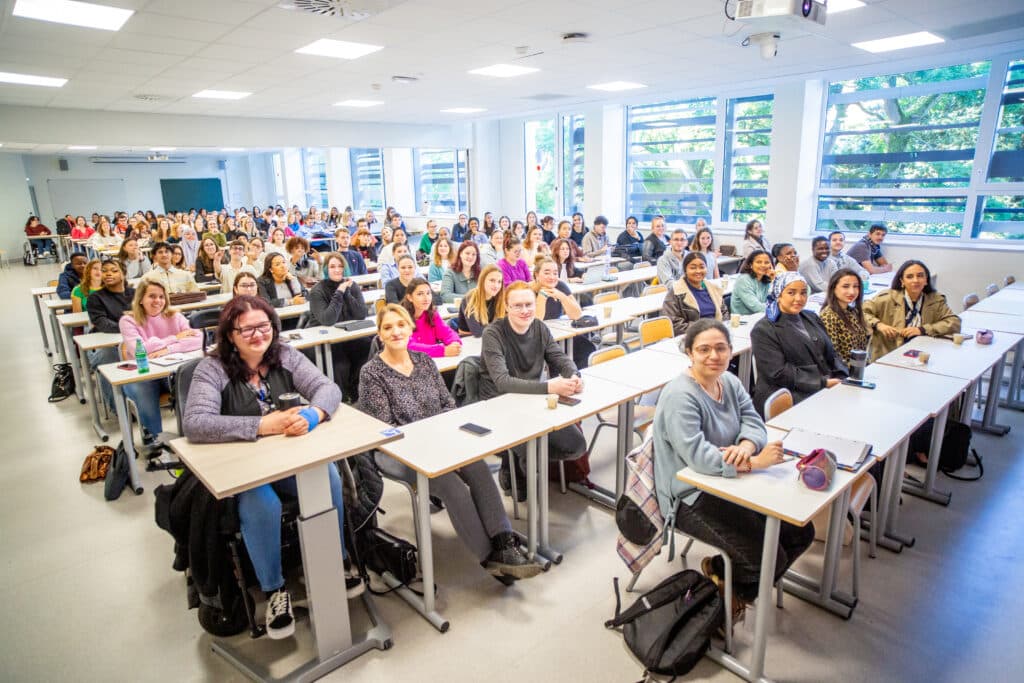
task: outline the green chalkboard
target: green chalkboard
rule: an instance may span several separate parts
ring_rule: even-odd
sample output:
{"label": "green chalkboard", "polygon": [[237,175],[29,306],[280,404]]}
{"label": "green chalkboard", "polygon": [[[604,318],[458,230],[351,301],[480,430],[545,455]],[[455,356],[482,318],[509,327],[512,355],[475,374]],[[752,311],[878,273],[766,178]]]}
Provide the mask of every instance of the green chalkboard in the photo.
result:
{"label": "green chalkboard", "polygon": [[161,179],[160,183],[165,213],[178,211],[186,212],[191,208],[200,209],[204,208],[209,211],[225,209],[221,180],[217,178],[192,178],[190,179]]}

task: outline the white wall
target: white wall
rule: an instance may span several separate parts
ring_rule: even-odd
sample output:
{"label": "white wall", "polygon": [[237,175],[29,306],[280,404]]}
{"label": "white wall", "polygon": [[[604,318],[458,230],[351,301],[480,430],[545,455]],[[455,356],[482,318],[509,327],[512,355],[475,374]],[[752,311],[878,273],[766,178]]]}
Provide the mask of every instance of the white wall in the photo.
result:
{"label": "white wall", "polygon": [[413,171],[412,148],[385,148],[382,153],[385,185],[386,204],[395,208],[403,217],[407,215],[416,215],[420,213],[420,207],[416,204]]}
{"label": "white wall", "polygon": [[[60,171],[58,165],[59,156],[23,155],[25,174],[22,179],[27,175],[35,188],[39,211],[43,222],[52,227],[57,218],[65,215],[64,207],[52,207],[46,181],[50,179],[70,180],[79,179],[124,179],[128,206],[117,206],[122,202],[103,197],[96,197],[96,211],[108,214],[116,210],[153,210],[160,214],[164,209],[160,179],[169,178],[220,178],[224,189],[225,172],[219,169],[218,162],[222,159],[215,157],[187,157],[185,163],[173,163],[97,164],[90,162],[87,156],[68,156],[69,171]],[[251,191],[240,187],[238,191],[242,206],[251,204]],[[242,179],[249,174],[247,170],[235,174],[240,186],[244,185]],[[247,164],[243,157],[238,157],[238,165]],[[226,204],[231,205],[225,195]]]}
{"label": "white wall", "polygon": [[[21,258],[24,239],[23,228],[28,216],[34,213],[26,181],[26,172],[20,155],[0,152],[0,214],[3,218],[0,230],[0,247],[6,251],[6,258],[13,261]],[[52,228],[56,228],[52,223],[46,222]]]}

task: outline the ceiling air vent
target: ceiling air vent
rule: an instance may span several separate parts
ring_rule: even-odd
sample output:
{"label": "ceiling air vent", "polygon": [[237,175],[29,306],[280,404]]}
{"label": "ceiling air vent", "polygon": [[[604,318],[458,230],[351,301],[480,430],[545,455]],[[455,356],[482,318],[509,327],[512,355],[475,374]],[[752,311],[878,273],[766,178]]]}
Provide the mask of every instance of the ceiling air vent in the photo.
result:
{"label": "ceiling air vent", "polygon": [[539,94],[525,96],[521,99],[535,100],[533,101],[549,101],[568,98],[569,95],[549,93],[541,93]]}
{"label": "ceiling air vent", "polygon": [[151,94],[136,94],[132,96],[134,100],[145,102],[159,102],[165,99],[163,96]]}
{"label": "ceiling air vent", "polygon": [[303,11],[325,16],[339,17],[356,21],[363,20],[380,13],[399,4],[403,0],[292,0],[291,4],[296,8]]}

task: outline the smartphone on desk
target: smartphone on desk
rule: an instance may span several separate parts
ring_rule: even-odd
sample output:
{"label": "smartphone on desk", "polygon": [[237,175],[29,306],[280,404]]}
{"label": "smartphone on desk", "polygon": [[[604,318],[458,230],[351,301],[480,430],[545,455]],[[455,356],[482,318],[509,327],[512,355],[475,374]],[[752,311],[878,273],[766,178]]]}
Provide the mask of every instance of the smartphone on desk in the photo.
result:
{"label": "smartphone on desk", "polygon": [[478,436],[482,436],[491,433],[492,430],[473,423],[467,423],[460,426],[459,429]]}
{"label": "smartphone on desk", "polygon": [[866,381],[859,381],[854,379],[846,378],[842,380],[842,384],[849,386],[859,387],[860,388],[872,390],[876,388],[876,384],[872,382]]}
{"label": "smartphone on desk", "polygon": [[137,369],[137,365],[135,363],[125,362],[126,363],[121,363],[117,365],[117,369],[127,371],[133,371]]}
{"label": "smartphone on desk", "polygon": [[559,396],[558,403],[563,405],[570,406],[574,406],[578,405],[581,401],[581,399],[569,397]]}

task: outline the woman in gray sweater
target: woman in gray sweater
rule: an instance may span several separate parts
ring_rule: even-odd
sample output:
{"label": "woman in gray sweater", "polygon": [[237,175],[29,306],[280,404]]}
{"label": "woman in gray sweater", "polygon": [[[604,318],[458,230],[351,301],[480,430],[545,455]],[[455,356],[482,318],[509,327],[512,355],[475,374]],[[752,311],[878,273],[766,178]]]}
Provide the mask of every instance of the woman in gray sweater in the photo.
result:
{"label": "woman in gray sweater", "polygon": [[[757,597],[761,555],[766,521],[764,515],[699,490],[678,480],[675,474],[686,466],[700,473],[730,478],[784,462],[781,442],[767,443],[766,429],[740,381],[727,371],[732,352],[728,329],[719,321],[703,318],[689,325],[682,344],[693,365],[663,389],[656,408],[654,423],[654,459],[656,492],[663,515],[684,533],[724,550],[730,557],[733,569],[734,623],[742,616],[745,606]],[[814,539],[813,525],[798,527],[782,522],[774,577],[777,581]],[[725,564],[720,556],[703,558],[702,570],[722,589]]]}
{"label": "woman in gray sweater", "polygon": [[[280,321],[273,308],[261,298],[243,295],[233,298],[222,311],[217,331],[217,346],[213,355],[202,360],[196,367],[189,390],[182,423],[184,434],[191,442],[204,443],[254,441],[261,436],[280,434],[298,437],[314,429],[337,409],[341,399],[341,391],[301,353],[280,341]],[[269,638],[277,639],[289,636],[294,632],[294,618],[281,567],[281,493],[297,496],[295,477],[290,477],[240,493],[236,496],[242,535],[261,588],[267,594],[266,623]],[[332,503],[337,511],[341,545],[344,550],[342,486],[337,468],[329,470]],[[279,406],[281,395],[296,392],[308,401],[308,405],[283,409]],[[352,576],[346,559],[346,584],[350,598],[358,595],[364,587],[356,574]]]}

